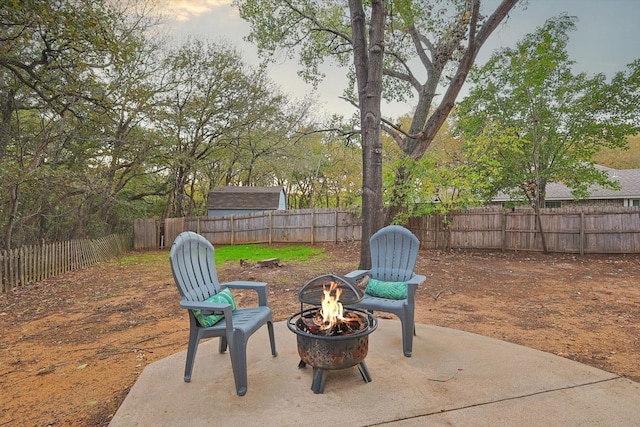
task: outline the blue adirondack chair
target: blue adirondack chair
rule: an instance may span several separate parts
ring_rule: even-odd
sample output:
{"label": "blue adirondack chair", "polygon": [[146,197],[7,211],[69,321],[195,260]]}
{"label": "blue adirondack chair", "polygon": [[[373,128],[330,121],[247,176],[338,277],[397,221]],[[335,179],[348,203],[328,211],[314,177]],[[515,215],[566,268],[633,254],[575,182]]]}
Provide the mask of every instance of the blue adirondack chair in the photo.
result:
{"label": "blue adirondack chair", "polygon": [[381,229],[370,238],[370,250],[372,266],[371,270],[357,270],[349,273],[345,276],[358,281],[366,275],[370,276],[363,298],[360,302],[349,306],[374,312],[378,311],[392,313],[400,318],[402,329],[403,352],[405,356],[410,357],[412,353],[413,337],[415,333],[414,313],[415,309],[415,293],[418,287],[427,277],[413,273],[419,248],[419,241],[416,236],[403,226],[391,225]]}
{"label": "blue adirondack chair", "polygon": [[[244,396],[247,390],[247,363],[246,348],[249,337],[266,323],[268,330],[272,355],[277,357],[271,308],[267,304],[267,284],[262,282],[238,281],[219,283],[215,266],[213,245],[200,235],[188,231],[180,234],[173,243],[169,257],[174,279],[182,299],[179,305],[189,311],[190,330],[184,378],[184,382],[190,382],[192,370],[197,348],[201,338],[220,337],[219,348],[220,353],[225,352],[228,345],[237,395]],[[258,307],[236,308],[235,301],[229,289],[256,290],[258,297]]]}

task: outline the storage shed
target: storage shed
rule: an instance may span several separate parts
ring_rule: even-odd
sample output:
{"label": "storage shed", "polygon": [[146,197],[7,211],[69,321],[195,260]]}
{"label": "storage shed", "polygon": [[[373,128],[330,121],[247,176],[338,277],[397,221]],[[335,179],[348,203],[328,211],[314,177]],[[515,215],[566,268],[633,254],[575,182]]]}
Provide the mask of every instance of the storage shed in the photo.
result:
{"label": "storage shed", "polygon": [[242,214],[274,210],[287,210],[286,195],[283,187],[256,187],[248,186],[244,187],[232,186],[226,186],[222,187],[218,187],[209,193],[206,206],[209,217],[218,216]]}

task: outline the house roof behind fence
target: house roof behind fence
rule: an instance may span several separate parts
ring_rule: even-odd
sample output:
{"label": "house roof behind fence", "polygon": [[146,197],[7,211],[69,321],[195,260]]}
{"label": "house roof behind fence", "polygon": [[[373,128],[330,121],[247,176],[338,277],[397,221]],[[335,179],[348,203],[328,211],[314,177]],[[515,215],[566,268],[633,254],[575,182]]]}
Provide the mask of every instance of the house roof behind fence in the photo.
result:
{"label": "house roof behind fence", "polygon": [[[616,181],[620,184],[621,190],[614,190],[606,189],[596,185],[589,189],[589,199],[640,199],[640,169],[623,169],[619,170],[599,165],[595,167],[607,172],[611,181]],[[549,182],[546,187],[546,195],[545,199],[548,201],[573,200],[574,198],[571,193],[571,189],[564,184],[555,182]],[[496,197],[491,200],[495,201],[505,201],[510,200],[509,196],[501,192]]]}
{"label": "house roof behind fence", "polygon": [[267,210],[278,209],[281,194],[285,194],[283,187],[253,187],[249,186],[245,187],[226,186],[224,187],[218,187],[209,193],[206,206],[210,210],[231,210],[262,209]]}

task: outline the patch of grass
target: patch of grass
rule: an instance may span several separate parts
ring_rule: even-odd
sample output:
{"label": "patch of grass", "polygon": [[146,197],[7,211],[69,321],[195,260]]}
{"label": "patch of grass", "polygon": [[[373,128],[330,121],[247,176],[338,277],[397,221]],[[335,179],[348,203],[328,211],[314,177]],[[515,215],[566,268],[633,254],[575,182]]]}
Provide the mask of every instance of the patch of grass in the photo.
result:
{"label": "patch of grass", "polygon": [[[253,262],[274,258],[284,262],[298,262],[303,263],[308,261],[312,258],[315,260],[323,256],[323,249],[300,245],[273,246],[256,244],[242,245],[215,246],[215,257],[216,265],[221,265],[228,261],[236,262],[242,259]],[[163,251],[134,252],[111,262],[119,263],[121,266],[132,265],[149,265],[161,263],[168,263],[168,250]]]}
{"label": "patch of grass", "polygon": [[216,264],[219,265],[229,261],[238,261],[242,259],[252,262],[273,258],[277,258],[281,261],[287,261],[304,262],[308,260],[312,257],[316,259],[323,254],[322,248],[314,248],[300,245],[282,246],[254,245],[233,245],[231,246],[222,246],[215,249]]}

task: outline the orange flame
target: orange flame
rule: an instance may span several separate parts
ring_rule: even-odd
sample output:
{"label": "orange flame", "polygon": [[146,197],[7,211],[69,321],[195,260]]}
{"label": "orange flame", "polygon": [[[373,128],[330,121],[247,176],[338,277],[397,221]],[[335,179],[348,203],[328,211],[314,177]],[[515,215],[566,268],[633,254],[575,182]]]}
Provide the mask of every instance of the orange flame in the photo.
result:
{"label": "orange flame", "polygon": [[345,321],[343,314],[343,306],[339,299],[342,291],[335,282],[331,282],[329,288],[327,289],[326,285],[323,285],[323,292],[321,313],[323,320],[322,330],[332,329],[339,321]]}

